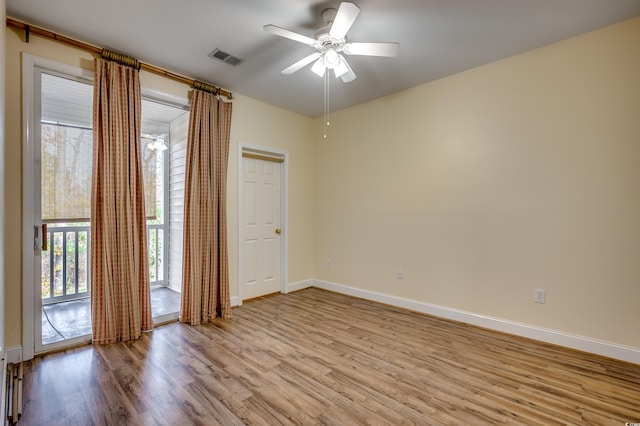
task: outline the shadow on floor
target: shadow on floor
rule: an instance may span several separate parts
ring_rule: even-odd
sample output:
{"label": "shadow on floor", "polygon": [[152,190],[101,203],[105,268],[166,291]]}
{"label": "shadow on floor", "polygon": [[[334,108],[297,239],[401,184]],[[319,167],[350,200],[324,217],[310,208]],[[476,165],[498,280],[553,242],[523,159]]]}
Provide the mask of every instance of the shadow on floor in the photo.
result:
{"label": "shadow on floor", "polygon": [[[70,301],[47,305],[44,305],[42,309],[42,344],[45,345],[77,337],[91,334],[91,306],[89,297],[84,299]],[[152,287],[151,292],[152,316],[156,317],[179,312],[180,308],[180,293],[173,290],[167,287]]]}

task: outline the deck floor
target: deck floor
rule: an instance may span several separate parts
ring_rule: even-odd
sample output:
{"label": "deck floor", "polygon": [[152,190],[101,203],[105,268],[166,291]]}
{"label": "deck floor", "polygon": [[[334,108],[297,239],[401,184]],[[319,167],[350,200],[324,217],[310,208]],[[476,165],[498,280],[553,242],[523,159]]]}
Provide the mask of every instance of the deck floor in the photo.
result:
{"label": "deck floor", "polygon": [[[91,334],[91,307],[89,298],[81,299],[42,306],[42,341],[43,345],[49,344],[77,337]],[[177,292],[167,287],[153,287],[151,290],[151,300],[153,316],[157,317],[173,313],[179,312],[180,306],[180,293]]]}

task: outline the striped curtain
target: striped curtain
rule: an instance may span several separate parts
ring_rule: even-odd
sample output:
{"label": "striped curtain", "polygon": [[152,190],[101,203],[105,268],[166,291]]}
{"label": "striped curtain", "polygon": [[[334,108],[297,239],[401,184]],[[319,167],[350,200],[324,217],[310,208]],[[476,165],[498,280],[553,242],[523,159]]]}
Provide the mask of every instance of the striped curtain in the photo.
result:
{"label": "striped curtain", "polygon": [[141,96],[138,69],[102,59],[95,59],[93,121],[94,138],[93,147],[93,165],[91,203],[91,295],[93,342],[99,344],[138,339],[142,331],[153,329],[150,298],[143,178],[141,166],[140,129]]}
{"label": "striped curtain", "polygon": [[225,318],[231,318],[228,271],[226,216],[226,181],[231,123],[232,104],[221,100],[215,95],[207,91],[194,89],[192,95],[192,101],[188,134],[185,177],[182,300],[181,304],[180,321],[195,325],[208,322],[218,316]]}

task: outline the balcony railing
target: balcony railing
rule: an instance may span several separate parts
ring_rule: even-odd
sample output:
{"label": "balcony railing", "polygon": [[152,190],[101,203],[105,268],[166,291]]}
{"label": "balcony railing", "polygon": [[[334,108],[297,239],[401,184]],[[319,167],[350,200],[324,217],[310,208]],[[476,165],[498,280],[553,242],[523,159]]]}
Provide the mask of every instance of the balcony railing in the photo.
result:
{"label": "balcony railing", "polygon": [[90,286],[89,282],[90,242],[90,226],[53,226],[48,228],[47,235],[49,250],[42,252],[42,303],[46,304],[84,297],[88,297]]}
{"label": "balcony railing", "polygon": [[[52,224],[47,228],[48,250],[42,252],[42,274],[41,278],[42,290],[42,304],[48,304],[89,297],[90,293],[90,275],[89,271],[91,234],[89,225],[83,226],[60,226],[56,224]],[[164,225],[158,224],[148,224],[147,229],[150,285],[165,285],[165,240]]]}
{"label": "balcony railing", "polygon": [[164,225],[160,224],[147,224],[147,247],[149,254],[149,273],[150,285],[166,285],[165,280],[165,273],[164,264],[165,254]]}

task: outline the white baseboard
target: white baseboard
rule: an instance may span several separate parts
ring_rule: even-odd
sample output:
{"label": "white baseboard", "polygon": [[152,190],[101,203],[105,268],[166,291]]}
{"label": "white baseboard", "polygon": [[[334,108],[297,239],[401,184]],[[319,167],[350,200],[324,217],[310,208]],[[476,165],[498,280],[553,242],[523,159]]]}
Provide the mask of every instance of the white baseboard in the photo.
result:
{"label": "white baseboard", "polygon": [[230,299],[231,307],[235,307],[240,306],[239,301],[239,297],[237,296],[231,296]]}
{"label": "white baseboard", "polygon": [[5,355],[5,358],[6,364],[15,364],[19,363],[23,361],[23,358],[22,353],[23,355],[22,346],[17,345],[19,346],[14,346],[7,348]]}
{"label": "white baseboard", "polygon": [[300,281],[292,283],[287,284],[287,290],[286,292],[288,293],[300,290],[311,287],[315,284],[313,279],[308,279],[306,280]]}
{"label": "white baseboard", "polygon": [[319,280],[313,280],[313,286],[319,288],[390,305],[418,312],[498,331],[595,354],[633,363],[640,364],[640,349],[563,332],[464,311],[414,300],[396,296],[361,289],[340,284]]}
{"label": "white baseboard", "polygon": [[7,361],[3,355],[1,364],[2,370],[0,373],[1,382],[0,383],[1,388],[0,395],[0,416],[1,422],[0,424],[5,425],[6,421],[6,415],[5,411],[7,403],[7,385],[6,387]]}

